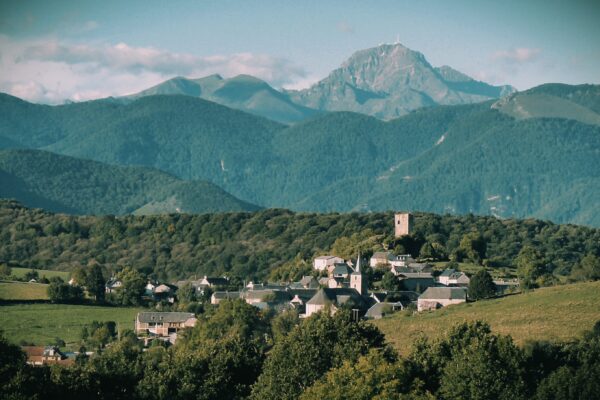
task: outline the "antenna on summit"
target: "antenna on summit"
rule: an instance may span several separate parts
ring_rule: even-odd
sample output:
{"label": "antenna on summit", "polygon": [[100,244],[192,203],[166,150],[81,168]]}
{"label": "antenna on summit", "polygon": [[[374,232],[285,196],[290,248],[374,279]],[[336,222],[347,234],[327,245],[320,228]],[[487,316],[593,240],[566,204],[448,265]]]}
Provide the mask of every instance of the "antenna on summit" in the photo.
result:
{"label": "antenna on summit", "polygon": [[400,44],[400,37],[398,33],[396,39],[395,44]]}

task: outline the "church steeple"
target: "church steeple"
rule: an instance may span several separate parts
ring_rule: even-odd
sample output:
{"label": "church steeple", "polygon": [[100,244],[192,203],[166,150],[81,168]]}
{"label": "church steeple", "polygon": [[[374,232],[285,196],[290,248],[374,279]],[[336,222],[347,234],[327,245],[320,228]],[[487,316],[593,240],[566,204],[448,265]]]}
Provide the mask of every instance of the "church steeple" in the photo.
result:
{"label": "church steeple", "polygon": [[361,257],[359,252],[358,256],[355,271],[351,274],[350,279],[350,287],[357,290],[360,295],[366,295],[368,290],[368,284],[366,275],[364,275],[360,269]]}

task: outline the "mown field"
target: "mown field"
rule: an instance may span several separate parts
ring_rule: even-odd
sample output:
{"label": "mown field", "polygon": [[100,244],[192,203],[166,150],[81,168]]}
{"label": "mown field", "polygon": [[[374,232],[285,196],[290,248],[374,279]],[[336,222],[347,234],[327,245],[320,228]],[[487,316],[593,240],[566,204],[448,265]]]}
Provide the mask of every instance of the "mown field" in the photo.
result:
{"label": "mown field", "polygon": [[[39,278],[45,277],[49,279],[55,276],[61,277],[63,280],[68,281],[69,279],[69,272],[60,271],[46,270],[37,269],[34,271],[38,272]],[[29,268],[11,267],[11,274],[17,278],[21,278],[25,276],[25,274],[32,270]]]}
{"label": "mown field", "polygon": [[69,348],[74,349],[78,347],[80,333],[83,326],[94,321],[115,321],[120,329],[133,329],[135,317],[140,308],[108,307],[81,305],[41,304],[16,304],[0,306],[0,329],[4,330],[4,335],[12,342],[18,344],[22,341],[33,343],[39,345],[51,344],[58,338],[64,340]]}
{"label": "mown field", "polygon": [[43,284],[35,283],[7,281],[0,281],[0,300],[48,300],[47,290],[48,284]]}
{"label": "mown field", "polygon": [[516,343],[521,345],[530,340],[568,341],[580,336],[582,332],[591,329],[594,323],[600,319],[600,282],[587,282],[539,289],[521,294],[513,295],[502,298],[452,306],[439,310],[412,315],[408,315],[402,312],[373,322],[386,336],[386,338],[401,354],[406,355],[410,352],[414,339],[422,335],[432,338],[438,338],[447,332],[452,326],[465,321],[482,320],[489,322],[493,332],[512,336]]}

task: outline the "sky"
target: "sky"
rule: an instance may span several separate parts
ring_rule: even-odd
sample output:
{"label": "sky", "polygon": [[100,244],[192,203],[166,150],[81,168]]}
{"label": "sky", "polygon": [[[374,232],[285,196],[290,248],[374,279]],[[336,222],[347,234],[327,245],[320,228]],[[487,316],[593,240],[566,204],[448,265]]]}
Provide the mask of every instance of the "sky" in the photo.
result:
{"label": "sky", "polygon": [[134,93],[176,76],[197,78],[214,73],[229,77],[244,73],[262,78],[277,88],[305,88],[325,77],[356,51],[398,41],[407,47],[421,52],[433,66],[448,65],[476,79],[493,84],[510,84],[521,90],[549,82],[600,84],[600,0],[496,0],[326,1],[250,0],[172,1],[0,0],[0,90],[33,102],[58,104],[68,100],[79,101]]}

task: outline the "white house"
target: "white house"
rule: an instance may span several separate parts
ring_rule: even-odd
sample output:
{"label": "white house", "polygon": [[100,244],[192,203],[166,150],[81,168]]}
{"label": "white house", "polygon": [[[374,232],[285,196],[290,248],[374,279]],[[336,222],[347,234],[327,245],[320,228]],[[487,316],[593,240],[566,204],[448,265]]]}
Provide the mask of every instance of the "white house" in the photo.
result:
{"label": "white house", "polygon": [[333,265],[337,263],[344,263],[344,259],[340,258],[340,257],[328,255],[323,255],[325,256],[320,256],[315,258],[313,262],[313,268],[319,271],[323,271],[327,269],[327,267]]}
{"label": "white house", "polygon": [[417,306],[418,311],[432,310],[454,304],[457,304],[466,302],[467,293],[465,288],[457,287],[430,287],[418,297]]}
{"label": "white house", "polygon": [[463,272],[457,271],[453,269],[446,269],[440,274],[438,278],[438,282],[446,286],[469,286],[470,278]]}

